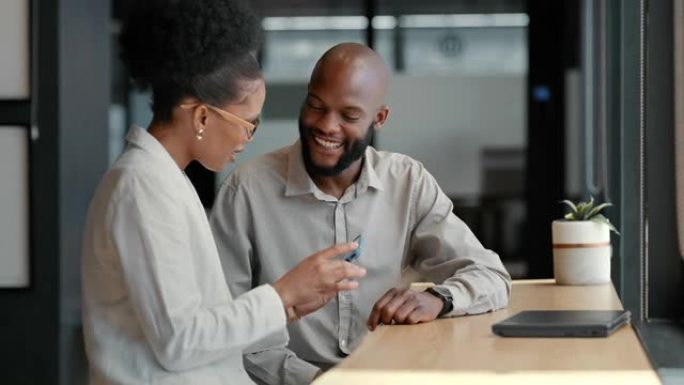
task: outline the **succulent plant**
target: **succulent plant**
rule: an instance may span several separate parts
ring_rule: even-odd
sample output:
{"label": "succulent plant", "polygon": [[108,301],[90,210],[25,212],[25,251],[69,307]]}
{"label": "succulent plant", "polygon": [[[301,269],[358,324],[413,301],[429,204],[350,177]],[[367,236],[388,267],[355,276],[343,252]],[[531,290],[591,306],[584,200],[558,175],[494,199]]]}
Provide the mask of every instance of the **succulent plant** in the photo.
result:
{"label": "succulent plant", "polygon": [[564,218],[569,221],[593,221],[606,224],[610,230],[619,235],[618,231],[609,220],[609,219],[600,212],[606,208],[612,206],[612,204],[607,202],[595,206],[595,202],[592,196],[589,201],[580,202],[576,204],[569,200],[564,200],[561,202],[570,208],[570,212],[566,214]]}

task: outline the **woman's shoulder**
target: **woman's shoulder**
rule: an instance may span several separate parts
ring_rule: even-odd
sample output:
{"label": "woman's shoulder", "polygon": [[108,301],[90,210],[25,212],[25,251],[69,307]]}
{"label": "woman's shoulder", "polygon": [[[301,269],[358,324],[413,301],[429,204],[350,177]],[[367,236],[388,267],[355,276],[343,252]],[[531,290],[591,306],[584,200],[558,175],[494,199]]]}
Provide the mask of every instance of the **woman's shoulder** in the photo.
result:
{"label": "woman's shoulder", "polygon": [[173,199],[174,193],[183,187],[182,173],[178,169],[174,174],[173,170],[166,170],[167,165],[162,164],[145,155],[143,151],[132,151],[127,150],[115,162],[102,178],[98,191],[110,196],[112,201],[155,200]]}

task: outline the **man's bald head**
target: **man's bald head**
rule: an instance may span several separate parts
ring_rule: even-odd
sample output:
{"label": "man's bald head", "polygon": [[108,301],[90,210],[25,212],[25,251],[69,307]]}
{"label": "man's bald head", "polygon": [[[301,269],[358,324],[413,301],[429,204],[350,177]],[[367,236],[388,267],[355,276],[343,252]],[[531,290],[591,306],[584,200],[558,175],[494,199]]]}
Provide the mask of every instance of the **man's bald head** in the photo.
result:
{"label": "man's bald head", "polygon": [[361,90],[376,103],[380,105],[384,104],[389,78],[388,69],[380,56],[367,46],[357,43],[341,43],[329,49],[318,61],[311,76],[310,84],[321,83],[336,86],[342,86],[341,82],[348,86]]}
{"label": "man's bald head", "polygon": [[300,112],[299,127],[303,160],[308,173],[320,182],[322,178],[336,178],[345,183],[358,178],[363,156],[375,133],[385,123],[390,110],[384,103],[388,80],[388,70],[379,56],[372,50],[364,45],[353,43],[343,43],[333,47],[326,52],[317,63],[308,86],[308,91]]}

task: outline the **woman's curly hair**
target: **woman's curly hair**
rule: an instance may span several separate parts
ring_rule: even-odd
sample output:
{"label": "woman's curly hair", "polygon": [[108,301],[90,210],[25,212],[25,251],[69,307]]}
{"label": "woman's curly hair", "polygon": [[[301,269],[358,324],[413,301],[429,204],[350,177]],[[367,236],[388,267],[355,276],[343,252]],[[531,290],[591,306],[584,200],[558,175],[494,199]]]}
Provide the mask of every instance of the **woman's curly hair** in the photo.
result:
{"label": "woman's curly hair", "polygon": [[156,120],[169,120],[172,108],[184,97],[191,96],[218,106],[232,101],[240,96],[240,81],[261,78],[261,71],[255,55],[260,42],[261,32],[259,19],[245,4],[238,0],[136,0],[124,21],[120,37],[121,57],[127,67],[131,77],[139,87],[152,90],[153,97],[152,108]]}

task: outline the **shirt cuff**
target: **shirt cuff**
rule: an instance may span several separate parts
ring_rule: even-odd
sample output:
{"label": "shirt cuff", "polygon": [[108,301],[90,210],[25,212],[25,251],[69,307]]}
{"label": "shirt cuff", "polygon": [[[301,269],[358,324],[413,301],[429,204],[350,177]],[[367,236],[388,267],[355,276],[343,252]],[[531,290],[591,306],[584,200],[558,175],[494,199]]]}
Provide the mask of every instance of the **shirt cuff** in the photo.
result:
{"label": "shirt cuff", "polygon": [[252,354],[262,352],[267,350],[281,348],[285,348],[289,341],[289,334],[287,328],[284,327],[277,330],[277,331],[262,338],[253,343],[243,350],[243,354]]}
{"label": "shirt cuff", "polygon": [[285,385],[293,385],[310,384],[316,375],[321,369],[310,363],[295,356],[289,356],[286,358],[285,369]]}
{"label": "shirt cuff", "polygon": [[460,287],[451,285],[446,285],[442,284],[441,287],[448,289],[451,294],[452,298],[452,309],[447,313],[442,315],[440,318],[447,318],[461,315],[465,314],[465,309],[470,306],[469,294],[463,292],[463,291]]}

